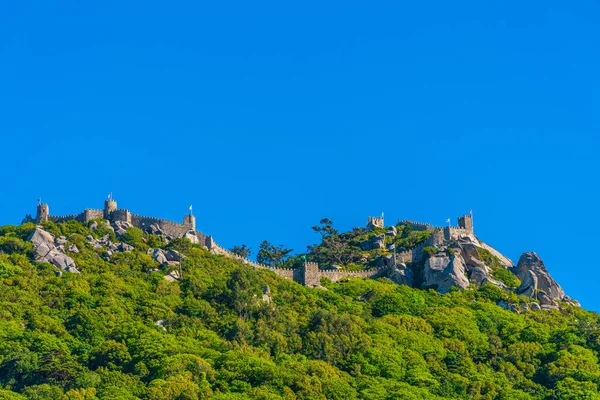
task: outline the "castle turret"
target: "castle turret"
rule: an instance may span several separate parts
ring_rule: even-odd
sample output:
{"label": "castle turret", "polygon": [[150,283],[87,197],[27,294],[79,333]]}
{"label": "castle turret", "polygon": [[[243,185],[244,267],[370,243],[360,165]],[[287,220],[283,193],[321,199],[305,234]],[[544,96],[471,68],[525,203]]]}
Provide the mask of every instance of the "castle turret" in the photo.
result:
{"label": "castle turret", "polygon": [[195,230],[196,228],[196,219],[194,215],[190,214],[186,214],[184,217],[183,223],[185,227],[189,230]]}
{"label": "castle turret", "polygon": [[104,201],[104,218],[106,219],[110,219],[110,214],[117,210],[117,202],[111,199],[109,199]]}
{"label": "castle turret", "polygon": [[370,217],[372,216],[368,217],[368,221],[366,227],[369,231],[375,228],[384,228],[384,220],[383,216],[381,217]]}
{"label": "castle turret", "polygon": [[49,207],[47,203],[42,203],[44,204],[38,204],[37,209],[36,222],[38,223],[46,221],[48,221],[50,215],[49,212]]}
{"label": "castle turret", "polygon": [[320,277],[318,264],[313,262],[306,262],[304,268],[304,285],[312,287],[319,286],[321,282],[320,281]]}
{"label": "castle turret", "polygon": [[473,232],[473,226],[472,215],[465,215],[458,218],[458,224],[459,228],[464,229],[468,232],[472,234]]}

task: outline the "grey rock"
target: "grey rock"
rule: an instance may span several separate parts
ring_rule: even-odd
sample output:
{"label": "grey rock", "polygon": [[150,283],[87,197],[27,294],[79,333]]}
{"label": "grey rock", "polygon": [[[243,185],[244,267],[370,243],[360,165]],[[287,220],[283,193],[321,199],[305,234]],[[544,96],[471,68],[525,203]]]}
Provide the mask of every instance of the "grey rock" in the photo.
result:
{"label": "grey rock", "polygon": [[166,257],[168,261],[173,262],[180,261],[181,257],[181,254],[178,252],[174,250],[168,250],[165,254]]}
{"label": "grey rock", "polygon": [[393,255],[386,255],[388,256],[380,257],[378,260],[378,267],[382,268],[385,267],[393,267],[394,265],[394,259]]}
{"label": "grey rock", "polygon": [[388,278],[394,282],[401,285],[406,285],[412,287],[413,285],[413,274],[412,270],[407,268],[405,264],[399,264],[397,267],[392,269],[388,274]]}
{"label": "grey rock", "polygon": [[151,234],[158,235],[163,235],[164,233],[164,232],[160,227],[158,224],[152,224],[147,228],[147,232]]}
{"label": "grey rock", "polygon": [[377,249],[383,248],[385,247],[384,242],[385,235],[381,234],[382,235],[376,235],[368,239],[361,242],[360,246],[363,251],[367,251]]}
{"label": "grey rock", "polygon": [[91,242],[96,242],[96,240],[92,235],[88,235],[85,237],[86,241]]}
{"label": "grey rock", "polygon": [[70,245],[67,249],[68,252],[77,253],[79,253],[80,252],[77,246],[73,244],[74,245]]}
{"label": "grey rock", "polygon": [[536,302],[532,302],[534,303],[531,303],[531,310],[533,311],[537,311],[541,310],[541,306]]}
{"label": "grey rock", "polygon": [[471,258],[467,263],[467,269],[470,279],[476,286],[480,287],[491,279],[489,269],[483,262],[478,259]]}
{"label": "grey rock", "polygon": [[116,236],[120,238],[121,237],[126,233],[126,229],[125,229],[118,227],[115,230],[115,232]]}
{"label": "grey rock", "polygon": [[527,271],[523,276],[521,280],[521,284],[518,289],[518,293],[532,298],[536,298],[537,294],[538,284],[538,279],[536,273],[533,271]]}
{"label": "grey rock", "polygon": [[61,236],[55,239],[55,245],[58,246],[67,244],[68,242],[67,238],[65,236]]}
{"label": "grey rock", "polygon": [[424,287],[436,286],[439,293],[447,293],[452,286],[464,289],[470,285],[466,275],[466,265],[461,255],[448,257],[445,253],[440,252],[426,260],[424,268]]}
{"label": "grey rock", "polygon": [[529,297],[536,298],[540,301],[541,306],[545,309],[558,307],[557,301],[572,301],[564,292],[562,288],[552,279],[540,257],[534,252],[526,252],[521,256],[517,265],[514,269],[514,273],[521,280],[521,284],[516,293],[525,295]]}
{"label": "grey rock", "polygon": [[554,299],[550,297],[547,293],[542,290],[541,289],[538,293],[538,299],[543,309],[546,305],[546,307],[551,308],[558,308],[558,304],[554,301]]}
{"label": "grey rock", "polygon": [[120,243],[118,246],[118,250],[122,252],[128,252],[134,250],[134,247],[126,243]]}
{"label": "grey rock", "polygon": [[90,230],[95,231],[97,228],[98,230],[98,223],[95,221],[89,226]]}
{"label": "grey rock", "polygon": [[51,252],[44,257],[46,261],[59,268],[66,272],[79,273],[73,260],[73,259],[63,254],[56,250],[52,250]]}
{"label": "grey rock", "polygon": [[153,257],[153,259],[161,264],[165,264],[168,261],[164,251],[161,249],[156,249],[154,253],[152,257]]}
{"label": "grey rock", "polygon": [[395,226],[391,226],[391,228],[390,226],[384,235],[391,236],[395,237],[397,234],[397,230]]}
{"label": "grey rock", "polygon": [[63,253],[64,249],[64,245],[60,247],[61,251],[54,246],[55,240],[53,235],[39,227],[36,228],[29,237],[28,240],[34,244],[34,253],[40,261],[48,262],[64,271],[78,273],[74,260]]}
{"label": "grey rock", "polygon": [[38,246],[44,244],[51,248],[54,248],[54,237],[50,233],[45,231],[40,227],[36,227],[36,229],[32,232],[28,238],[28,241],[33,242],[34,246]]}
{"label": "grey rock", "polygon": [[188,230],[183,236],[183,238],[185,238],[189,240],[193,243],[195,244],[199,244],[200,242],[194,230]]}
{"label": "grey rock", "polygon": [[126,221],[116,221],[113,226],[115,234],[116,234],[118,238],[125,234],[127,229],[133,226],[132,224]]}
{"label": "grey rock", "polygon": [[34,254],[39,257],[44,258],[48,254],[54,249],[54,245],[49,245],[45,243],[41,243],[40,245],[34,247]]}

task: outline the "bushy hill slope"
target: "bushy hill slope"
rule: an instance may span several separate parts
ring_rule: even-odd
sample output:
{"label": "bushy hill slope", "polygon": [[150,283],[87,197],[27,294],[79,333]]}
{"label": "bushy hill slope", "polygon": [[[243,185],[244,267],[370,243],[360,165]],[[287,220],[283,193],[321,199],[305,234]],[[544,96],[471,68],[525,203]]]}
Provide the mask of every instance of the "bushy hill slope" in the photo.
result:
{"label": "bushy hill slope", "polygon": [[[439,293],[396,284],[388,280],[351,279],[334,284],[324,281],[325,290],[307,288],[265,270],[255,270],[234,260],[215,255],[182,239],[168,243],[133,228],[121,239],[134,247],[109,253],[104,245],[95,245],[85,236],[109,236],[113,243],[120,242],[109,229],[92,231],[77,221],[59,224],[45,223],[43,228],[54,235],[67,237],[66,246],[76,245],[78,252],[69,252],[81,273],[57,273],[57,267],[33,260],[32,245],[27,239],[35,228],[32,224],[0,229],[0,399],[360,399],[427,399],[452,398],[499,399],[598,399],[600,330],[599,315],[566,304],[561,310],[514,313],[496,306],[498,301],[518,302],[517,295],[488,284],[476,289]],[[178,250],[186,256],[181,263],[183,280],[167,281],[164,276],[180,263],[159,264],[147,252],[148,247]]]}

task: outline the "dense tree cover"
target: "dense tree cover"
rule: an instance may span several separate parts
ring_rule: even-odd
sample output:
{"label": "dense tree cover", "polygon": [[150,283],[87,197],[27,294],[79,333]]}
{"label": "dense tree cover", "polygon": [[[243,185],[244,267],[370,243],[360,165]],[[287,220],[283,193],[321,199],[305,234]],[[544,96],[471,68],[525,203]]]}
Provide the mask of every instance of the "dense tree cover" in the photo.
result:
{"label": "dense tree cover", "polygon": [[259,245],[259,250],[257,254],[257,262],[270,266],[277,267],[282,266],[288,259],[293,249],[288,249],[281,245],[272,245],[269,241],[265,240]]}
{"label": "dense tree cover", "polygon": [[82,252],[72,255],[82,273],[56,276],[54,266],[33,261],[26,238],[34,226],[0,227],[0,399],[438,399],[444,398],[505,399],[598,399],[600,327],[598,314],[567,306],[564,310],[512,313],[495,305],[499,299],[514,301],[515,294],[488,285],[478,290],[454,291],[444,295],[394,284],[387,280],[352,279],[334,284],[323,280],[324,289],[310,289],[278,276],[211,253],[182,239],[168,244],[184,253],[182,282],[167,282],[164,277],[170,267],[160,266],[147,253],[147,248],[167,244],[160,239],[132,229],[125,238],[136,250],[113,255],[109,262],[104,251],[86,244],[85,235],[101,235],[76,222],[61,224],[45,223],[49,231],[67,236]]}
{"label": "dense tree cover", "polygon": [[318,225],[312,226],[313,230],[321,235],[321,243],[307,246],[307,253],[309,260],[319,263],[323,267],[335,265],[349,269],[367,269],[376,265],[378,257],[390,254],[390,246],[394,245],[396,251],[401,252],[409,249],[422,242],[433,233],[426,230],[422,231],[414,230],[410,226],[401,223],[395,226],[397,236],[384,236],[385,248],[365,251],[360,247],[360,243],[376,235],[382,235],[386,232],[386,228],[376,228],[372,230],[367,230],[363,228],[356,228],[347,232],[339,232],[334,227],[334,223],[328,218],[323,218]]}

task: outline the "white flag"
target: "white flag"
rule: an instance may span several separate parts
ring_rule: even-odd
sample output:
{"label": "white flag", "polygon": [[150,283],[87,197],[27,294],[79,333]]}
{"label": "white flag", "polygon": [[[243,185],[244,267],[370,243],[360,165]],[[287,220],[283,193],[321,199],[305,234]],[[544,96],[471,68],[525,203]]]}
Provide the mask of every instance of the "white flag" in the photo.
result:
{"label": "white flag", "polygon": [[192,205],[190,205],[189,210],[191,213],[192,211]]}
{"label": "white flag", "polygon": [[108,199],[110,200],[112,196],[112,192],[111,191],[108,195]]}
{"label": "white flag", "polygon": [[452,221],[448,218],[446,221],[446,223],[450,224],[451,222]]}

